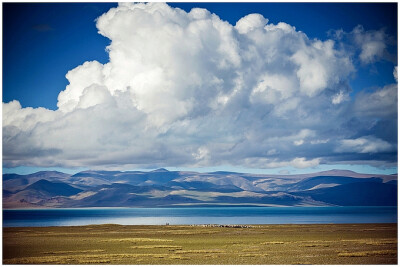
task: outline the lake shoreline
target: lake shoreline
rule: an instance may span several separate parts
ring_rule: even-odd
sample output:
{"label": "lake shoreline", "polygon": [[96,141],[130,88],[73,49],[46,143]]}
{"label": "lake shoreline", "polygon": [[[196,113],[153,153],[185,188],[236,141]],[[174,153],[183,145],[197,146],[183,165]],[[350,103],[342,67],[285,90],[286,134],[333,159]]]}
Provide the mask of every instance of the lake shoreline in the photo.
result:
{"label": "lake shoreline", "polygon": [[132,226],[155,227],[171,226],[182,227],[191,227],[224,228],[235,228],[234,226],[240,226],[236,228],[260,228],[267,226],[317,226],[340,225],[374,225],[378,224],[387,225],[397,225],[397,223],[387,222],[383,223],[311,223],[284,223],[278,224],[280,223],[270,224],[141,224],[143,225],[137,224],[131,225],[127,224],[107,223],[98,224],[76,225],[67,225],[45,226],[3,226],[3,229],[7,229],[16,228],[14,229],[23,228],[52,228],[56,227],[60,228],[65,227],[87,227],[115,226],[128,227]]}

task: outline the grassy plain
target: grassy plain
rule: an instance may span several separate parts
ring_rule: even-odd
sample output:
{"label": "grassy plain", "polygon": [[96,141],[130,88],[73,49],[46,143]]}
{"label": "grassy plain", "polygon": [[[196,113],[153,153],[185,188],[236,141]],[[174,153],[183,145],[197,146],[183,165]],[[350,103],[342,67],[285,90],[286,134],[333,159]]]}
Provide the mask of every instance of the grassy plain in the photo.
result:
{"label": "grassy plain", "polygon": [[35,227],[3,228],[3,264],[165,264],[288,264],[397,264],[397,224],[330,224],[328,225],[255,225],[250,228],[232,228],[189,226],[144,226],[98,225],[66,227]]}

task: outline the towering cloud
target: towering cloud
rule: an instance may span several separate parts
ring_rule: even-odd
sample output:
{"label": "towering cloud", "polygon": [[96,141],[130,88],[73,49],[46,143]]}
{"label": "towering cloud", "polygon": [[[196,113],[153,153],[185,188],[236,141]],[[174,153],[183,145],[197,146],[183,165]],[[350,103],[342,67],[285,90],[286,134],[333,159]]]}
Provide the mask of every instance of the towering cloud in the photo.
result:
{"label": "towering cloud", "polygon": [[[391,85],[373,92],[359,93],[353,101],[349,96],[350,88],[348,80],[355,71],[352,55],[333,40],[309,39],[306,34],[285,23],[272,24],[260,14],[250,14],[232,25],[204,9],[193,8],[189,13],[162,3],[135,4],[123,3],[99,17],[96,24],[100,34],[110,39],[108,63],[87,62],[66,73],[69,84],[58,96],[57,110],[22,108],[17,100],[3,104],[3,161],[6,167],[22,165],[75,167],[80,166],[90,167],[203,166],[231,164],[249,167],[265,168],[290,165],[300,168],[314,166],[321,163],[368,162],[364,153],[375,153],[374,163],[393,164],[396,160],[394,150],[397,140],[386,140],[369,132],[381,117],[397,123],[397,108],[397,85]],[[366,63],[379,59],[381,47],[371,49],[372,45],[362,50],[359,56]]]}

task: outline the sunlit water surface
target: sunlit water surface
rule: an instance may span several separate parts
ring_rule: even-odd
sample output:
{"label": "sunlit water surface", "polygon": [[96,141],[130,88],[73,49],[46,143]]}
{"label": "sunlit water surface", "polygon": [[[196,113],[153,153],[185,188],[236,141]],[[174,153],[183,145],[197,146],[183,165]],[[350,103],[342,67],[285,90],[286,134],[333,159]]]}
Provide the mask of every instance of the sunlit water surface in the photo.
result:
{"label": "sunlit water surface", "polygon": [[21,226],[25,227],[34,226],[73,226],[95,224],[149,225],[162,225],[168,223],[172,225],[205,224],[317,224],[340,223],[397,223],[397,207],[201,207],[191,208],[90,208],[68,209],[25,209],[3,210],[3,227],[8,227]]}

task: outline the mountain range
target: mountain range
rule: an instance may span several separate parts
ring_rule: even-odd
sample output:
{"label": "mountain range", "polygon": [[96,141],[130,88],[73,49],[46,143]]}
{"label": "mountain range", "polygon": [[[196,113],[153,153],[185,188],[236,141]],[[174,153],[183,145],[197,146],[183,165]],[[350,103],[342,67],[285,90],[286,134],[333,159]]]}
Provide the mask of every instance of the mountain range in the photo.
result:
{"label": "mountain range", "polygon": [[87,207],[150,207],[215,206],[338,206],[397,206],[397,174],[391,175],[362,174],[350,171],[340,170],[334,170],[309,174],[293,175],[276,175],[223,172],[214,172],[204,173],[180,171],[169,171],[165,169],[158,169],[150,172],[134,171],[83,171],[72,175],[54,171],[43,171],[27,175],[9,174],[3,174],[3,208],[64,208]]}

